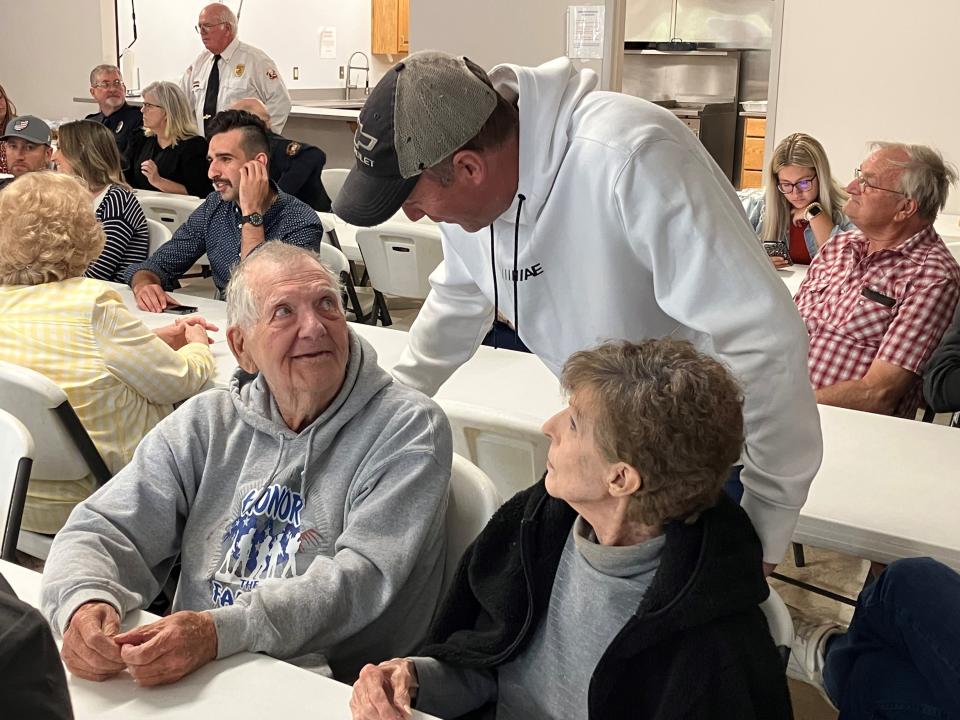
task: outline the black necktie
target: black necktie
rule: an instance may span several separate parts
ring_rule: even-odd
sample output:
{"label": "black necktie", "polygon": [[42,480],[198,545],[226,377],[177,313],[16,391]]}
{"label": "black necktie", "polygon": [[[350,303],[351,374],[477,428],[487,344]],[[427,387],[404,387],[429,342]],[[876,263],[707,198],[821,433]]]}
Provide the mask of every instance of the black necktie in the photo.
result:
{"label": "black necktie", "polygon": [[206,91],[203,108],[204,132],[206,133],[211,118],[216,114],[220,80],[218,63],[221,57],[220,55],[214,55],[213,62],[206,87]]}

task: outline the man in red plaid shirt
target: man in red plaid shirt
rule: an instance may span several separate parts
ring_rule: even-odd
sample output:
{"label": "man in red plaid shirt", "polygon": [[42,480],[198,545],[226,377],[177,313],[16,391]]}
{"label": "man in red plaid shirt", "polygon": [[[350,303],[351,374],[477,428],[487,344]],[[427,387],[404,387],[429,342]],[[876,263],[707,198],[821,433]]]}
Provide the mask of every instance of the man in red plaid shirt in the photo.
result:
{"label": "man in red plaid shirt", "polygon": [[838,234],[817,253],[794,299],[810,336],[808,363],[809,376],[819,403],[912,418],[918,406],[923,369],[950,321],[960,295],[960,268],[931,224],[945,203],[949,186],[958,179],[954,169],[946,165],[938,152],[924,146],[877,142],[874,151],[856,171],[856,177],[845,189],[851,195],[843,210],[859,229]]}

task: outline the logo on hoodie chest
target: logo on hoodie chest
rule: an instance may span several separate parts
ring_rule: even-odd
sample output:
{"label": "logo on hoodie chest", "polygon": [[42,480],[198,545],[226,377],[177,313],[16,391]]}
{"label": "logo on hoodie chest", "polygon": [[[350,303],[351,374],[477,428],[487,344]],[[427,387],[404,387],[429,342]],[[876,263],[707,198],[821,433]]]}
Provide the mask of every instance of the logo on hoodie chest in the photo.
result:
{"label": "logo on hoodie chest", "polygon": [[[253,590],[263,581],[286,579],[303,573],[322,546],[324,540],[315,529],[303,527],[303,511],[305,502],[301,493],[284,484],[269,484],[263,487],[250,489],[240,498],[239,511],[227,524],[221,539],[221,559],[211,579],[211,601],[218,607],[230,605],[243,593]],[[301,556],[299,565],[297,558],[299,552]]]}
{"label": "logo on hoodie chest", "polygon": [[502,279],[508,282],[513,282],[516,274],[516,281],[521,282],[536,277],[545,273],[540,262],[525,268],[518,268],[516,271],[511,268],[500,268],[499,273]]}

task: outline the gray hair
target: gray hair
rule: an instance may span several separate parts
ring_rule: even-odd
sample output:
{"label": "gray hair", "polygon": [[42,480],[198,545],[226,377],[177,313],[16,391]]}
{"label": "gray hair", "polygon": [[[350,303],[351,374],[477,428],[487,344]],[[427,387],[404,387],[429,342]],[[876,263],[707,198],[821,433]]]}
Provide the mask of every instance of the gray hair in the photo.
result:
{"label": "gray hair", "polygon": [[90,86],[93,87],[99,75],[116,72],[123,80],[121,70],[117,66],[110,64],[101,64],[92,69],[90,76]]}
{"label": "gray hair", "polygon": [[234,268],[226,290],[227,316],[229,326],[239,326],[247,330],[258,322],[260,311],[260,303],[263,294],[260,288],[251,286],[249,275],[254,267],[264,263],[281,266],[292,267],[300,265],[304,262],[315,262],[332,286],[336,290],[340,312],[344,312],[342,300],[340,296],[341,286],[340,279],[322,260],[318,253],[310,249],[292,245],[281,240],[270,240],[263,243],[246,257]]}
{"label": "gray hair", "polygon": [[933,222],[945,205],[950,186],[954,185],[958,178],[956,167],[951,163],[945,161],[939,151],[924,145],[877,141],[870,144],[872,150],[891,150],[901,152],[907,156],[907,160],[887,160],[892,166],[903,169],[899,182],[899,190],[917,203],[917,214],[922,219]]}

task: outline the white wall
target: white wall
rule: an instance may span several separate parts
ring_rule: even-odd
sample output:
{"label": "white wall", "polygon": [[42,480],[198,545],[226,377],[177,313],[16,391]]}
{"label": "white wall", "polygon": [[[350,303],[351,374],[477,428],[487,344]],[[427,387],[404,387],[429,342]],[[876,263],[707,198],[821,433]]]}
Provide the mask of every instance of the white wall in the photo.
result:
{"label": "white wall", "polygon": [[31,114],[50,120],[81,117],[95,111],[91,106],[73,103],[72,97],[89,94],[89,70],[98,64],[113,61],[113,0],[72,0],[68,3],[63,0],[31,0],[24,2],[3,0],[0,22],[0,80],[20,114]]}
{"label": "white wall", "polygon": [[[345,82],[339,78],[339,66],[346,66],[349,56],[358,49],[370,55],[371,37],[371,0],[247,0],[243,3],[239,35],[242,40],[263,50],[274,60],[289,89],[342,87]],[[209,0],[150,0],[136,2],[138,38],[133,48],[142,86],[159,79],[176,80],[203,49],[199,35],[194,30],[200,11]],[[120,48],[124,48],[133,40],[130,0],[118,0]],[[336,27],[336,58],[320,59],[318,30],[322,26]],[[371,57],[371,86],[390,65]],[[236,12],[240,4],[238,0],[227,0],[226,4]],[[293,80],[293,66],[299,67],[299,80]],[[362,73],[355,73],[354,82],[362,82]],[[128,88],[135,84],[128,78]]]}
{"label": "white wall", "polygon": [[[819,139],[827,151],[835,177],[845,185],[852,177],[853,171],[866,154],[869,140],[889,140],[926,144],[938,148],[948,160],[960,165],[960,85],[956,77],[956,41],[960,20],[960,3],[942,0],[915,0],[909,4],[896,0],[785,0],[775,116],[772,120],[775,143],[792,132],[803,131]],[[948,200],[947,211],[960,212],[960,191],[954,190]]]}
{"label": "white wall", "polygon": [[[535,65],[566,54],[566,10],[571,3],[566,0],[488,0],[484,2],[452,2],[448,0],[410,0],[410,51],[430,49],[466,56],[485,69],[506,62],[524,65]],[[619,42],[612,32],[617,12],[622,12],[622,4],[613,0],[584,0],[581,4],[606,4],[605,59],[609,66],[605,68],[600,60],[578,60],[578,66],[592,68],[604,78],[606,87],[619,81],[618,70],[622,53],[622,21],[619,30]],[[609,51],[610,47],[618,47],[615,60]],[[617,66],[611,71],[610,63]]]}

